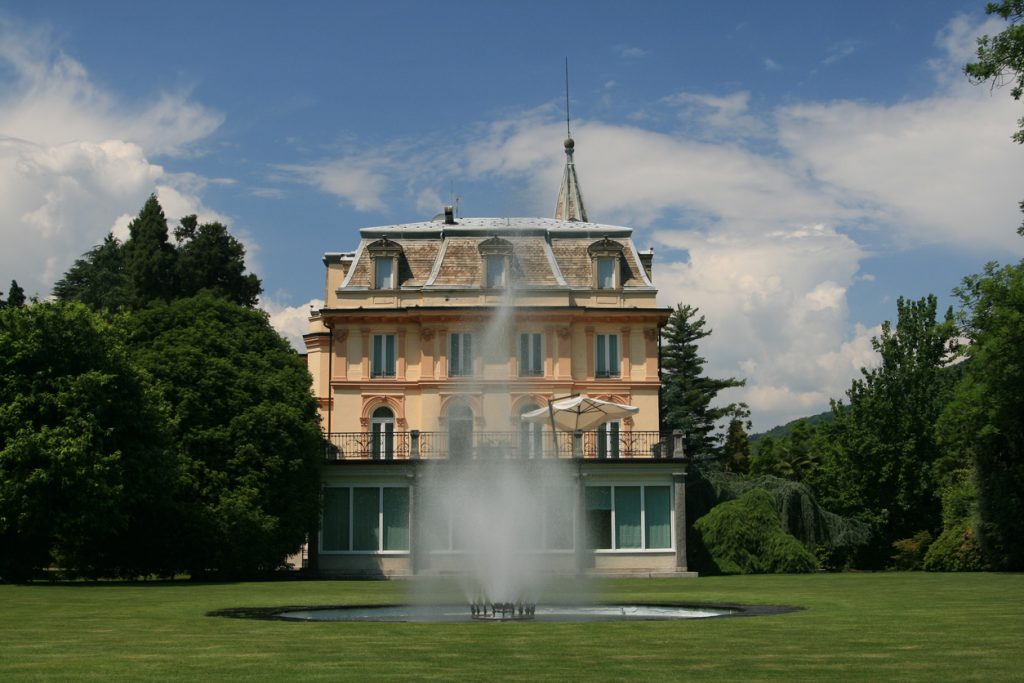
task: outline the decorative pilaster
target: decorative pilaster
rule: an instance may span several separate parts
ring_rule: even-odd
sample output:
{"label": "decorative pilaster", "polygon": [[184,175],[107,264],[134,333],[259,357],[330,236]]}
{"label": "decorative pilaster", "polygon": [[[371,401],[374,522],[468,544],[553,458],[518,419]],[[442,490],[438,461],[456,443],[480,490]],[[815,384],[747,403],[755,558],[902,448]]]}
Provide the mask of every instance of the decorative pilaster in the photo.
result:
{"label": "decorative pilaster", "polygon": [[676,568],[682,571],[687,571],[686,517],[685,469],[672,474],[674,503]]}
{"label": "decorative pilaster", "polygon": [[344,329],[334,329],[333,336],[334,347],[332,353],[334,354],[332,372],[332,379],[348,380],[348,331]]}
{"label": "decorative pilaster", "polygon": [[361,381],[367,381],[370,377],[370,368],[372,352],[370,346],[370,328],[365,327],[360,329],[361,339]]}
{"label": "decorative pilaster", "polygon": [[657,327],[648,327],[643,330],[645,350],[645,379],[650,380],[654,380],[658,379],[658,347],[657,343],[659,334]]}
{"label": "decorative pilaster", "polygon": [[396,379],[403,382],[406,378],[406,331],[403,327],[397,331],[396,338]]}
{"label": "decorative pilaster", "polygon": [[428,328],[423,328],[420,333],[420,343],[421,351],[420,370],[422,379],[434,379],[434,374],[435,351],[434,346],[435,330]]}
{"label": "decorative pilaster", "polygon": [[621,348],[620,346],[621,355],[620,378],[624,381],[629,381],[631,378],[632,367],[631,362],[631,339],[632,327],[624,327],[620,329],[621,339]]}
{"label": "decorative pilaster", "polygon": [[587,361],[586,370],[586,375],[585,379],[592,380],[595,378],[595,344],[594,339],[595,331],[593,327],[585,327],[586,351],[586,357]]}
{"label": "decorative pilaster", "polygon": [[562,327],[557,329],[558,347],[557,351],[558,355],[556,379],[561,380],[570,380],[572,376],[571,360],[572,348],[572,329],[569,327]]}

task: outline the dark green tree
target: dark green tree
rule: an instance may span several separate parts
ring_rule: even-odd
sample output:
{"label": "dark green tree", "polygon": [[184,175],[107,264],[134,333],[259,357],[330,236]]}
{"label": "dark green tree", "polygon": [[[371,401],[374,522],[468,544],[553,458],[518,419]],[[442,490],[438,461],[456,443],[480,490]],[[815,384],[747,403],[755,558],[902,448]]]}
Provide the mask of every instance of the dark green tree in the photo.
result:
{"label": "dark green tree", "polygon": [[198,225],[196,215],[191,215],[181,219],[179,228],[174,231],[179,244],[177,252],[176,279],[178,283],[178,297],[192,296],[205,288],[218,296],[247,307],[254,307],[262,290],[260,280],[256,275],[245,272],[245,248],[221,223],[215,222]]}
{"label": "dark green tree", "polygon": [[932,295],[917,301],[898,300],[896,329],[888,321],[883,323],[881,335],[871,341],[882,362],[878,367],[862,370],[862,378],[855,380],[847,393],[848,403],[834,403],[835,421],[827,428],[834,443],[838,478],[848,487],[840,513],[856,515],[873,525],[874,537],[863,560],[870,566],[884,566],[891,554],[892,543],[923,531],[941,528],[940,487],[943,478],[936,465],[942,453],[936,439],[935,422],[949,399],[953,376],[944,370],[958,333],[950,309],[941,321],[936,318],[937,299]]}
{"label": "dark green tree", "polygon": [[[1019,101],[1024,94],[1024,22],[1024,0],[1004,0],[1000,3],[987,3],[986,13],[990,15],[998,15],[1009,22],[1008,27],[995,36],[983,36],[979,38],[977,51],[978,61],[967,65],[963,68],[971,81],[977,83],[990,82],[995,88],[1009,84],[1011,97]],[[1016,142],[1024,144],[1024,116],[1018,119],[1018,129],[1012,137]],[[1017,230],[1024,237],[1024,222]],[[1024,211],[1024,201],[1020,206]]]}
{"label": "dark green tree", "polygon": [[170,527],[169,493],[176,471],[165,455],[166,434],[157,396],[131,364],[123,345],[110,327],[82,304],[43,303],[0,310],[0,575],[16,581],[52,564],[84,575],[133,575],[158,571],[166,566],[159,532]]}
{"label": "dark green tree", "polygon": [[212,569],[232,575],[277,568],[287,554],[294,552],[317,522],[319,506],[319,465],[323,453],[315,400],[310,393],[310,377],[303,361],[271,327],[265,314],[204,293],[192,298],[154,304],[125,318],[132,355],[152,378],[169,406],[173,442],[181,471],[177,498],[183,513],[175,543],[184,565],[196,577]]}
{"label": "dark green tree", "polygon": [[750,428],[750,423],[735,415],[730,421],[726,433],[722,456],[722,466],[725,471],[740,474],[748,473],[751,461],[751,447],[747,430]]}
{"label": "dark green tree", "polygon": [[96,246],[79,258],[55,285],[53,293],[58,300],[68,302],[74,301],[83,303],[94,310],[114,310],[132,305],[134,298],[124,265],[124,251],[122,246],[112,234],[108,234],[100,245]]}
{"label": "dark green tree", "polygon": [[947,448],[954,452],[954,459],[973,467],[977,494],[978,539],[992,567],[1009,570],[1024,570],[1024,263],[1015,265],[1000,267],[990,263],[982,274],[967,277],[957,292],[963,306],[962,332],[970,342],[964,347],[968,357],[952,400],[943,413],[939,426]]}
{"label": "dark green tree", "polygon": [[777,439],[767,435],[760,440],[757,452],[753,459],[751,473],[758,475],[769,475],[800,482],[806,482],[809,478],[813,478],[817,470],[822,466],[823,456],[823,449],[818,429],[802,419],[793,422],[784,436]]}
{"label": "dark green tree", "polygon": [[720,503],[698,520],[694,525],[718,570],[726,574],[783,573],[805,573],[817,569],[817,562],[813,554],[796,538],[784,530],[782,521],[770,493],[760,488],[753,488],[736,499]]}
{"label": "dark green tree", "polygon": [[12,280],[10,285],[8,299],[5,305],[12,307],[17,307],[24,306],[26,302],[26,297],[22,288],[18,284],[16,280]]}
{"label": "dark green tree", "polygon": [[140,212],[129,225],[130,238],[123,245],[124,267],[135,301],[135,307],[141,307],[153,301],[166,301],[175,297],[175,281],[176,251],[168,239],[168,225],[162,209],[155,195],[151,195]]}
{"label": "dark green tree", "polygon": [[104,241],[81,257],[55,285],[54,294],[61,301],[81,301],[95,310],[139,309],[152,302],[191,297],[205,289],[220,297],[248,307],[254,307],[262,290],[260,278],[246,271],[244,246],[220,223],[199,224],[195,215],[184,217],[174,232],[176,244],[168,242],[167,223],[156,196],[151,196],[129,227],[130,236],[124,245],[108,234]]}
{"label": "dark green tree", "polygon": [[705,360],[699,353],[698,342],[711,334],[712,330],[705,328],[706,321],[697,308],[680,304],[670,317],[662,332],[663,343],[661,353],[661,424],[665,430],[681,429],[684,433],[684,447],[688,458],[705,459],[719,456],[721,439],[715,432],[717,422],[731,415],[740,415],[747,409],[741,403],[715,407],[712,403],[723,389],[744,386],[745,380],[708,378],[704,373]]}

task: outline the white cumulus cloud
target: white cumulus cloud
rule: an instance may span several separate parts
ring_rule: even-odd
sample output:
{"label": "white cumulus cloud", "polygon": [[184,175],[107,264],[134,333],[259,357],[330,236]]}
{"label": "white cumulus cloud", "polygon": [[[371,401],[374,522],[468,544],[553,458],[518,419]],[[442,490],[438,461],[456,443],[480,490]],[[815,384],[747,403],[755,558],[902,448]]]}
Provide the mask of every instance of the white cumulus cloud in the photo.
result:
{"label": "white cumulus cloud", "polygon": [[[47,296],[54,282],[78,256],[102,240],[110,229],[121,231],[151,192],[177,185],[152,158],[155,154],[182,154],[220,125],[223,116],[188,100],[187,94],[161,94],[154,102],[133,108],[94,84],[84,66],[55,47],[46,32],[0,19],[0,140],[0,235],[6,247],[0,252],[0,279],[15,278],[29,293]],[[193,193],[192,204],[199,205]]]}

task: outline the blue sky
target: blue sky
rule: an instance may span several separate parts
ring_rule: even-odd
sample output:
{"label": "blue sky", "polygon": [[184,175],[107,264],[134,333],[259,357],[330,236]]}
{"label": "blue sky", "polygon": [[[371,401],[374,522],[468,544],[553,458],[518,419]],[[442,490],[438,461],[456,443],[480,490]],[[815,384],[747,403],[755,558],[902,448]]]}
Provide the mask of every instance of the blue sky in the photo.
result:
{"label": "blue sky", "polygon": [[354,248],[358,227],[421,220],[439,211],[454,186],[463,216],[551,215],[564,156],[564,58],[570,58],[576,163],[592,221],[635,226],[638,246],[656,248],[655,277],[665,306],[681,300],[699,307],[716,333],[703,346],[712,374],[746,377],[749,385],[731,397],[751,404],[756,429],[822,410],[872,358],[869,341],[882,320],[894,317],[896,297],[936,293],[950,304],[950,289],[989,260],[1009,261],[1024,255],[1016,203],[1024,196],[1024,150],[1009,140],[1023,107],[1006,93],[968,84],[959,69],[972,55],[975,36],[1000,30],[977,2],[516,2],[239,3],[35,2],[0,4],[0,283],[13,278],[43,297],[72,260],[112,230],[119,235],[150,192],[157,191],[171,219],[194,212],[224,221],[248,244],[251,266],[264,280],[266,307],[280,331],[297,340],[310,302],[322,296],[322,253]]}

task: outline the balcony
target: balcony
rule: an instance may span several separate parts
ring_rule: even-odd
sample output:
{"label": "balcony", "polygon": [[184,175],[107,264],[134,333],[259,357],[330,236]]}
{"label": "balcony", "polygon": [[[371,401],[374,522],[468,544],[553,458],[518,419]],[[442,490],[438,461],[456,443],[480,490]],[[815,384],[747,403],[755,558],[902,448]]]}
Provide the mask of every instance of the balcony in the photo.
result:
{"label": "balcony", "polygon": [[413,430],[386,434],[363,432],[333,432],[325,435],[325,456],[328,461],[363,461],[425,459],[429,460],[458,459],[526,459],[549,458],[620,459],[654,459],[665,458],[682,457],[681,434],[662,433],[655,431],[622,431],[616,434],[602,431],[571,433],[559,432],[554,445],[549,432],[545,432],[541,440],[534,433],[510,432],[476,432],[464,434],[444,432],[421,432]]}

